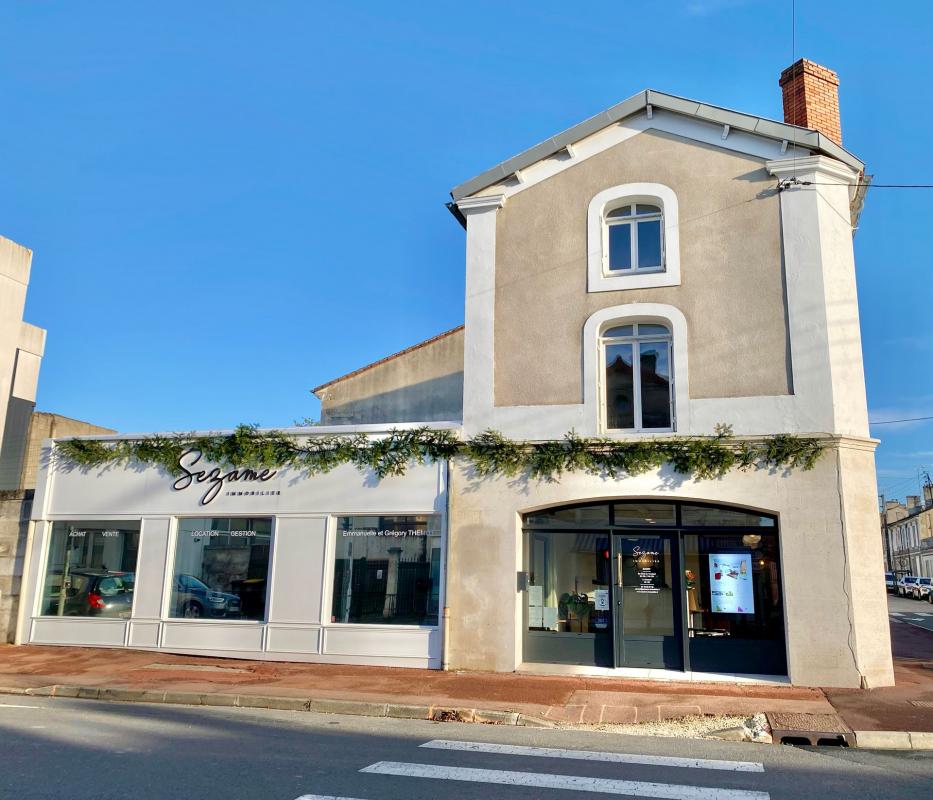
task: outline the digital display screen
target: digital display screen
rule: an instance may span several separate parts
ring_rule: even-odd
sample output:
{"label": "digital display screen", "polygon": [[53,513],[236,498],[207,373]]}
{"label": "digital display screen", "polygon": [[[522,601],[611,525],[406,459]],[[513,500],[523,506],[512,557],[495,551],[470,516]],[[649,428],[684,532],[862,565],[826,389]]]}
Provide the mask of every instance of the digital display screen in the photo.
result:
{"label": "digital display screen", "polygon": [[710,554],[709,561],[710,588],[712,612],[720,613],[754,614],[754,595],[752,579],[752,563],[750,554]]}

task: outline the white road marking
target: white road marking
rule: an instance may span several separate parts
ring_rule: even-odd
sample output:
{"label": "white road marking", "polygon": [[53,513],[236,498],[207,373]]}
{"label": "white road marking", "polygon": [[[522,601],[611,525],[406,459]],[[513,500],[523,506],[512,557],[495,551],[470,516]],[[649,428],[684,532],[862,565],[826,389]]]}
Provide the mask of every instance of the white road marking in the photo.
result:
{"label": "white road marking", "polygon": [[18,708],[39,709],[44,708],[40,706],[28,705],[6,703],[0,703],[0,708]]}
{"label": "white road marking", "polygon": [[353,798],[343,797],[328,795],[329,796],[315,795],[303,795],[295,799],[298,800],[356,800]]}
{"label": "white road marking", "polygon": [[591,751],[495,744],[479,742],[440,740],[433,740],[419,746],[424,748],[487,753],[498,753],[510,755],[573,759],[577,760],[654,765],[676,767],[749,772],[764,772],[763,763],[720,760],[715,760]]}
{"label": "white road marking", "polygon": [[596,778],[579,776],[442,766],[421,764],[381,761],[361,769],[362,773],[483,783],[557,789],[639,797],[659,798],[663,800],[771,800],[767,792],[634,781]]}

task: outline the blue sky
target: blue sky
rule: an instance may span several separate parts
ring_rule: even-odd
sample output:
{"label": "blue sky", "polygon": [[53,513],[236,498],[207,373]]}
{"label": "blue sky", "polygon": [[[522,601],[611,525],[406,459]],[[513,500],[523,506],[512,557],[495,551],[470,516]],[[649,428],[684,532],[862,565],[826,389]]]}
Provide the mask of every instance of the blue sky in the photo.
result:
{"label": "blue sky", "polygon": [[[651,4],[591,2],[582,10],[566,2],[381,3],[249,2],[7,2],[0,5],[0,154],[0,233],[35,250],[26,318],[50,331],[38,406],[126,431],[228,427],[243,421],[282,426],[318,412],[310,387],[463,322],[463,232],[443,207],[451,186],[648,86],[765,116],[781,118],[778,72],[792,61],[790,0],[664,0]],[[853,0],[798,1],[797,52],[840,72],[844,144],[867,162],[878,182],[933,182],[928,142],[933,120],[933,7],[919,0],[883,5]],[[933,415],[933,346],[929,232],[933,191],[872,190],[855,240],[869,399],[873,420]],[[879,485],[891,495],[914,491],[918,467],[933,468],[933,422],[879,426]]]}

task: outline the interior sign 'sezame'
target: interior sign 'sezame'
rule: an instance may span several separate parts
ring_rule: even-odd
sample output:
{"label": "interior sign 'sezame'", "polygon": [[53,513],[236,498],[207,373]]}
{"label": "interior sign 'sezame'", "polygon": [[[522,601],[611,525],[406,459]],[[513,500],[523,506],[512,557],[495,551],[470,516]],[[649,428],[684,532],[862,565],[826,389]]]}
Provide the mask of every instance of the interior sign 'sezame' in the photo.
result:
{"label": "interior sign 'sezame'", "polygon": [[265,482],[277,475],[277,470],[262,469],[258,472],[248,468],[234,469],[224,473],[218,466],[208,470],[202,470],[194,471],[188,467],[193,467],[200,461],[202,454],[199,449],[194,448],[183,452],[178,460],[178,466],[183,474],[173,482],[172,487],[176,490],[183,490],[188,488],[194,483],[203,484],[207,482],[208,486],[200,501],[200,505],[207,505],[216,498],[223,488],[225,483],[243,481],[256,481]]}

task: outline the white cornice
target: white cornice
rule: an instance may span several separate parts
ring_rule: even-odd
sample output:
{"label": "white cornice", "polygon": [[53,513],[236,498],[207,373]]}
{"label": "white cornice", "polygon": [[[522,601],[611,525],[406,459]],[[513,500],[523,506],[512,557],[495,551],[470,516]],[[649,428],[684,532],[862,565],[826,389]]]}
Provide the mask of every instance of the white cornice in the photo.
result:
{"label": "white cornice", "polygon": [[795,158],[788,158],[767,161],[765,165],[769,173],[781,179],[795,177],[817,175],[838,180],[843,183],[854,185],[858,182],[858,174],[853,170],[841,162],[823,155],[817,155]]}
{"label": "white cornice", "polygon": [[506,198],[505,194],[493,194],[495,195],[478,196],[470,197],[459,200],[456,204],[460,211],[465,214],[488,211],[500,208],[505,204]]}

